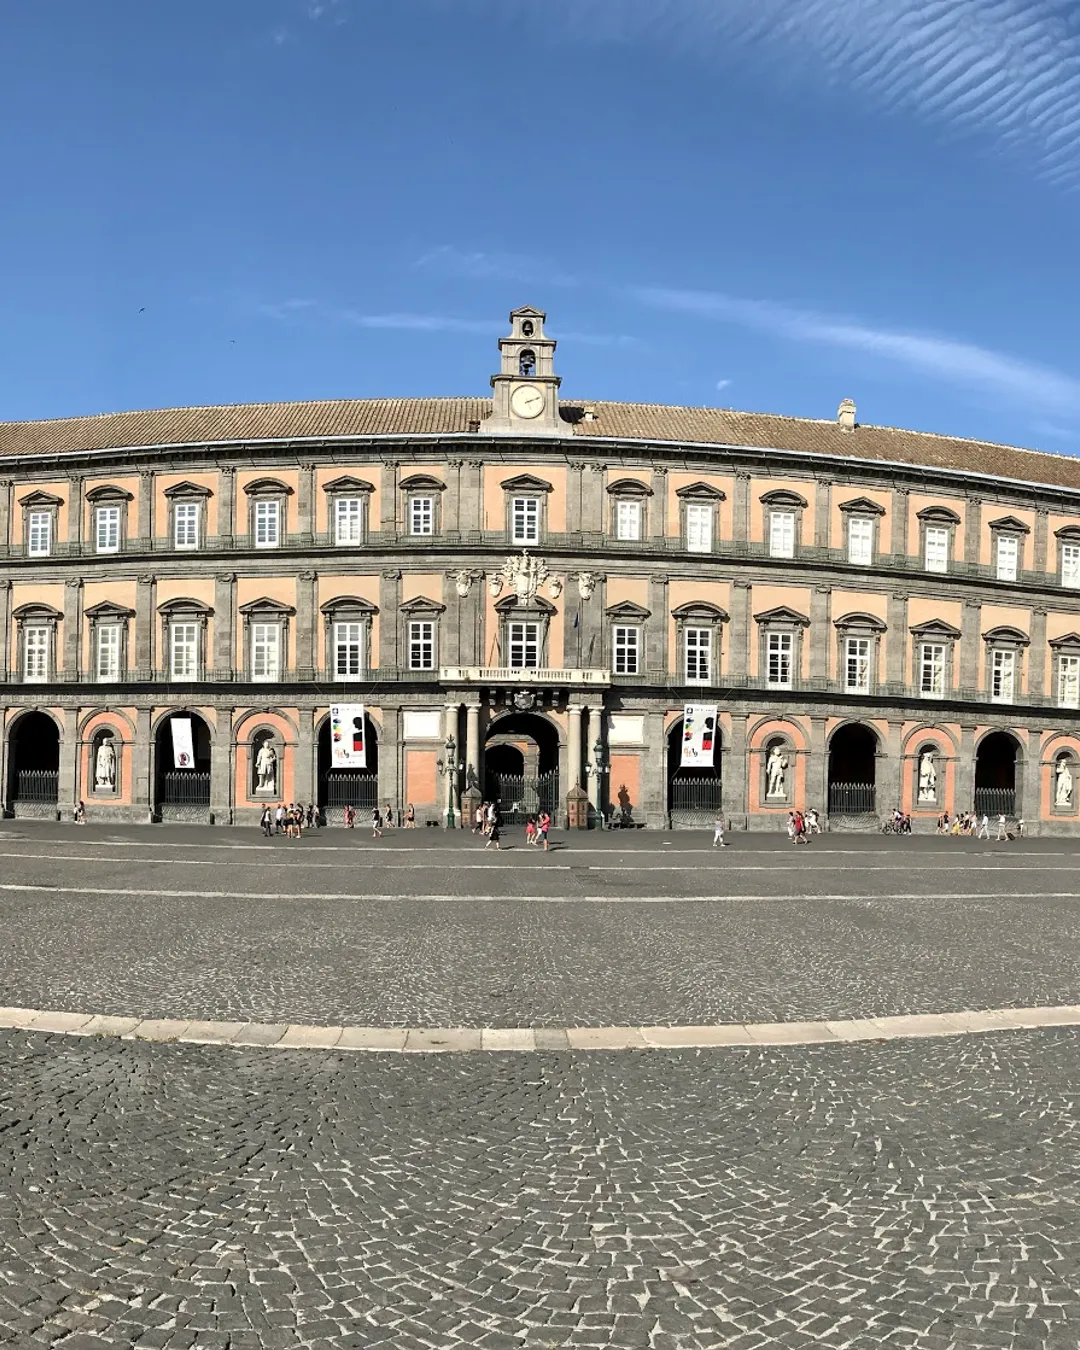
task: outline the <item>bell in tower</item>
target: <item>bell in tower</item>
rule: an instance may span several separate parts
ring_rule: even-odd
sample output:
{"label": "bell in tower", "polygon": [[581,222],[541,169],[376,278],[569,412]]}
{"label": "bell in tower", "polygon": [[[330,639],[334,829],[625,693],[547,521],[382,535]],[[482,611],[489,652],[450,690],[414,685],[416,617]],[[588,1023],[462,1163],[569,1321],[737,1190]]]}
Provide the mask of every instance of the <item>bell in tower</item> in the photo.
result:
{"label": "bell in tower", "polygon": [[555,340],[544,336],[545,313],[528,305],[510,312],[511,333],[499,341],[501,370],[491,378],[493,393],[493,412],[481,425],[480,431],[492,434],[532,435],[550,436],[563,434],[567,430],[559,415],[558,390],[562,379],[554,373]]}

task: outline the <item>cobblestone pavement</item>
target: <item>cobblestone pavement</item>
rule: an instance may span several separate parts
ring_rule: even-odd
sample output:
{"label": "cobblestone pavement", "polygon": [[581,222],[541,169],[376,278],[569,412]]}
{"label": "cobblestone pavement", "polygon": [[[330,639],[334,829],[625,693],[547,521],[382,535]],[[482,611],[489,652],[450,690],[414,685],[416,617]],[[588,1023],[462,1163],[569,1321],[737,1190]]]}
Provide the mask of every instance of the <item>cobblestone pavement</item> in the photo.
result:
{"label": "cobblestone pavement", "polygon": [[545,855],[520,847],[498,857],[472,839],[405,831],[374,846],[365,836],[332,830],[296,845],[236,831],[34,827],[12,821],[0,830],[0,918],[7,942],[0,963],[0,1004],[122,1015],[399,1026],[545,1026],[640,1025],[867,1017],[976,1008],[1080,1003],[1080,906],[1075,879],[1080,846],[1068,840],[994,846],[969,841],[828,837],[797,853],[775,837],[740,838],[724,853],[710,851],[700,836],[607,836]]}
{"label": "cobblestone pavement", "polygon": [[357,1058],[0,1033],[0,1344],[68,1350],[332,1350],[584,1347],[663,1350],[843,1350],[1074,1350],[1080,1338],[1076,1033],[1049,1030],[942,1041],[716,1052]]}

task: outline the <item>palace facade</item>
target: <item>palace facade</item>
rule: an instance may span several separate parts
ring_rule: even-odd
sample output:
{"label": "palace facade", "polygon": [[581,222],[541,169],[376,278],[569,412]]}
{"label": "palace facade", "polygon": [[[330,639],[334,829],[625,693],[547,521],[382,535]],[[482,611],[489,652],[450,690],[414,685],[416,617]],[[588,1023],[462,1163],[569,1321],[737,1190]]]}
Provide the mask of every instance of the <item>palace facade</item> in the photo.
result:
{"label": "palace facade", "polygon": [[[330,811],[413,804],[419,823],[456,824],[481,796],[498,795],[508,815],[548,806],[559,820],[608,814],[650,828],[708,823],[721,806],[735,828],[781,829],[792,806],[819,809],[833,828],[869,828],[898,805],[926,829],[943,810],[1023,816],[1032,834],[1076,831],[1080,791],[1080,460],[859,423],[850,400],[823,422],[719,410],[563,400],[543,312],[526,307],[513,312],[489,398],[367,400],[171,409],[0,426],[0,655],[5,721],[0,772],[7,814],[69,815],[80,800],[90,820],[253,822],[265,801],[317,801]],[[365,705],[366,767],[334,768],[328,714],[335,704]],[[684,770],[679,759],[685,704],[716,704],[718,741],[713,764]],[[193,763],[177,768],[175,719],[190,724]]]}

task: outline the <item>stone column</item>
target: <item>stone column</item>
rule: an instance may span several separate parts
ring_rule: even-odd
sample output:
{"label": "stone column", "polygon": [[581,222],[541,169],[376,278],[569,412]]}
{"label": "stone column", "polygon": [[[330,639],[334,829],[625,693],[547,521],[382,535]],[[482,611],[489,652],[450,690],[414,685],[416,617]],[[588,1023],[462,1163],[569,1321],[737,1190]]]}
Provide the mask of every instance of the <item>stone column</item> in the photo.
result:
{"label": "stone column", "polygon": [[815,584],[811,594],[810,653],[810,676],[812,688],[826,688],[830,681],[832,635],[830,626],[831,614],[831,587],[825,584]]}
{"label": "stone column", "polygon": [[215,576],[213,678],[217,681],[230,681],[236,678],[236,666],[244,667],[244,658],[237,662],[235,658],[235,634],[236,616],[235,593],[236,573],[228,572]]}
{"label": "stone column", "polygon": [[[217,534],[219,547],[224,548],[233,548],[235,536],[235,494],[236,472],[234,466],[225,466],[220,469],[219,478],[220,497],[218,504]],[[247,535],[246,524],[241,533]]]}
{"label": "stone column", "polygon": [[649,673],[655,676],[662,675],[667,684],[668,664],[668,633],[670,619],[668,601],[668,577],[666,573],[654,572],[649,575],[649,600],[650,618],[648,624],[648,648],[646,665]]}
{"label": "stone column", "polygon": [[1027,652],[1028,670],[1027,695],[1033,701],[1045,698],[1047,686],[1047,667],[1049,656],[1049,649],[1047,645],[1047,608],[1043,606],[1035,606],[1032,610],[1030,645]]}
{"label": "stone column", "polygon": [[58,789],[58,809],[62,820],[70,820],[76,804],[80,798],[80,791],[78,767],[79,750],[78,737],[79,709],[73,706],[66,706],[62,708],[63,728],[59,756]]}
{"label": "stone column", "polygon": [[379,646],[379,671],[393,671],[401,668],[399,641],[401,625],[399,619],[402,571],[392,568],[381,571],[380,586]]}
{"label": "stone column", "polygon": [[63,665],[62,680],[69,682],[79,682],[81,670],[82,591],[83,583],[82,578],[69,578],[65,584],[64,607],[64,618]]}
{"label": "stone column", "polygon": [[1048,546],[1048,508],[1041,507],[1036,510],[1036,515],[1033,542],[1033,571],[1040,573],[1046,573],[1049,569]]}
{"label": "stone column", "polygon": [[310,546],[314,543],[315,505],[315,464],[311,462],[303,462],[300,466],[297,500],[297,542],[301,547]]}
{"label": "stone column", "polygon": [[315,680],[318,663],[315,650],[316,579],[317,575],[313,570],[305,570],[298,573],[297,591],[296,646],[293,662],[297,679],[302,681]]}
{"label": "stone column", "polygon": [[297,741],[294,749],[293,780],[296,799],[306,803],[315,802],[315,780],[316,774],[315,753],[314,708],[299,708],[298,713],[298,730]]}
{"label": "stone column", "polygon": [[828,812],[828,754],[826,742],[826,719],[822,716],[812,716],[809,752],[806,762],[804,809],[817,809],[822,820]]}
{"label": "stone column", "polygon": [[668,524],[668,470],[666,466],[653,465],[651,473],[651,485],[653,494],[649,508],[651,520],[651,534],[654,539],[661,540],[666,539]]}
{"label": "stone column", "polygon": [[233,818],[233,729],[234,711],[232,707],[220,707],[217,711],[217,726],[211,748],[211,794],[210,807],[214,825],[231,825]]}
{"label": "stone column", "polygon": [[898,486],[893,488],[892,499],[891,545],[891,553],[898,558],[908,556],[908,534],[909,488]]}
{"label": "stone column", "polygon": [[831,498],[832,480],[825,478],[819,478],[816,482],[815,505],[814,546],[821,549],[828,549],[830,541]]}
{"label": "stone column", "polygon": [[[732,721],[730,747],[726,758],[722,760],[722,776],[723,808],[730,828],[747,828],[748,790],[747,718],[743,712],[732,712]],[[663,748],[666,760],[666,743]]]}
{"label": "stone column", "polygon": [[444,500],[442,524],[444,535],[448,543],[459,543],[462,536],[461,507],[462,472],[465,462],[461,459],[449,459],[447,463],[448,472],[447,479],[447,489]]}
{"label": "stone column", "polygon": [[6,681],[9,677],[9,669],[11,642],[11,601],[12,589],[11,582],[6,579],[0,579],[0,682]]}
{"label": "stone column", "polygon": [[970,566],[975,566],[978,562],[981,531],[981,502],[979,498],[974,496],[967,496],[964,525],[964,562]]}
{"label": "stone column", "polygon": [[585,462],[571,461],[568,465],[566,512],[566,530],[569,535],[579,535],[582,529],[583,507],[583,478],[586,467]]}
{"label": "stone column", "polygon": [[[439,779],[438,788],[440,813],[445,824],[452,828],[460,824],[459,801],[451,795],[451,775],[448,773]],[[466,759],[462,749],[459,732],[460,710],[460,703],[448,701],[444,705],[444,742],[452,737],[455,744],[455,756],[460,760]],[[446,760],[448,751],[443,747],[440,752],[440,757]],[[460,793],[461,784],[459,780],[458,787]],[[453,819],[448,819],[452,811]]]}
{"label": "stone column", "polygon": [[84,509],[84,478],[80,475],[74,475],[69,480],[68,525],[68,549],[70,554],[77,555],[81,552],[82,530],[82,520]]}
{"label": "stone column", "polygon": [[151,820],[154,804],[152,798],[151,775],[152,732],[151,725],[151,709],[141,708],[137,710],[136,723],[136,737],[132,752],[133,783],[132,788],[132,806],[137,818],[140,812],[145,813],[145,820]]}
{"label": "stone column", "polygon": [[154,545],[154,501],[156,477],[153,471],[144,469],[139,472],[139,492],[137,514],[138,547],[144,551],[150,551]]}
{"label": "stone column", "polygon": [[603,714],[602,710],[587,705],[585,709],[587,716],[587,724],[584,733],[586,769],[584,786],[588,796],[592,819],[599,823],[600,802],[599,797],[599,776],[596,772],[597,761],[594,746],[598,740],[602,742],[602,726]]}
{"label": "stone column", "polygon": [[1034,832],[1038,834],[1038,823],[1041,818],[1042,753],[1043,733],[1035,729],[1030,729],[1028,736],[1028,741],[1025,751],[1022,780],[1015,807],[1017,816],[1023,816],[1028,827],[1034,824],[1036,828]]}
{"label": "stone column", "polygon": [[902,766],[901,747],[903,722],[898,720],[890,720],[888,724],[888,732],[883,754],[879,753],[877,761],[877,780],[876,807],[878,815],[884,815],[901,805],[900,801],[902,786]]}
{"label": "stone column", "polygon": [[12,480],[3,478],[0,482],[0,555],[6,556],[10,553],[11,545],[12,497]]}
{"label": "stone column", "polygon": [[907,610],[908,606],[908,596],[904,593],[894,593],[889,596],[888,609],[888,632],[886,636],[886,683],[897,692],[905,685],[909,640]]}
{"label": "stone column", "polygon": [[959,757],[956,767],[956,792],[953,813],[961,813],[972,809],[974,800],[974,742],[975,726],[970,724],[961,726],[961,735]]}
{"label": "stone column", "polygon": [[482,779],[482,751],[480,735],[480,720],[481,706],[479,702],[469,702],[466,709],[467,714],[466,752],[464,757],[466,764],[466,786],[479,792]]}
{"label": "stone column", "polygon": [[974,599],[965,599],[963,603],[961,627],[960,690],[961,697],[970,698],[978,698],[979,670],[982,653],[981,648],[980,622],[981,618],[981,602]]}
{"label": "stone column", "polygon": [[733,584],[731,593],[732,609],[730,628],[728,639],[729,658],[728,665],[728,682],[735,686],[746,686],[749,669],[751,582],[736,580]]}
{"label": "stone column", "polygon": [[748,470],[737,470],[735,474],[735,486],[733,502],[733,539],[739,552],[746,552],[750,537],[750,488],[751,476]]}
{"label": "stone column", "polygon": [[571,704],[568,708],[568,740],[566,791],[581,786],[582,766],[582,707]]}
{"label": "stone column", "polygon": [[380,528],[385,539],[393,539],[397,532],[398,510],[398,472],[400,465],[399,461],[389,460],[383,463],[381,483],[381,497]]}

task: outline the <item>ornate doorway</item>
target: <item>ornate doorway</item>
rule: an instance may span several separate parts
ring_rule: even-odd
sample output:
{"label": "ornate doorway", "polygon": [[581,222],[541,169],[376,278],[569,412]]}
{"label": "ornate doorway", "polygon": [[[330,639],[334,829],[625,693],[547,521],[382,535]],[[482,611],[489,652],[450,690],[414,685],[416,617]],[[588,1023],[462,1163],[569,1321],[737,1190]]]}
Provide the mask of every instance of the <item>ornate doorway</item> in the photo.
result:
{"label": "ornate doorway", "polygon": [[683,720],[680,716],[673,724],[668,733],[666,749],[668,794],[668,824],[671,829],[711,828],[722,805],[722,763],[719,742],[714,749],[714,762],[712,766],[701,768],[681,768]]}
{"label": "ornate doorway", "polygon": [[59,728],[52,718],[40,711],[32,711],[18,718],[13,725],[10,734],[8,792],[7,797],[10,811],[16,816],[44,817],[55,819],[57,814],[60,743]]}
{"label": "ornate doorway", "polygon": [[370,718],[365,714],[365,740],[367,767],[361,770],[333,768],[329,716],[323,719],[318,735],[317,762],[317,791],[318,805],[327,823],[343,824],[346,805],[352,805],[362,822],[369,817],[374,807],[379,804],[378,785],[379,748],[377,731]]}
{"label": "ornate doorway", "polygon": [[[159,723],[155,738],[155,778],[154,817],[162,822],[210,823],[211,779],[211,740],[209,728],[204,719],[196,713],[186,711],[168,716]],[[192,767],[176,767],[175,761],[172,725],[177,718],[190,718],[194,759]]]}
{"label": "ornate doorway", "polygon": [[559,790],[559,750],[558,735],[553,725],[544,718],[534,714],[516,712],[497,718],[490,725],[485,742],[484,763],[484,795],[486,800],[498,802],[504,824],[523,825],[529,816],[535,817],[542,811],[549,812],[554,823],[561,822],[563,811]]}

